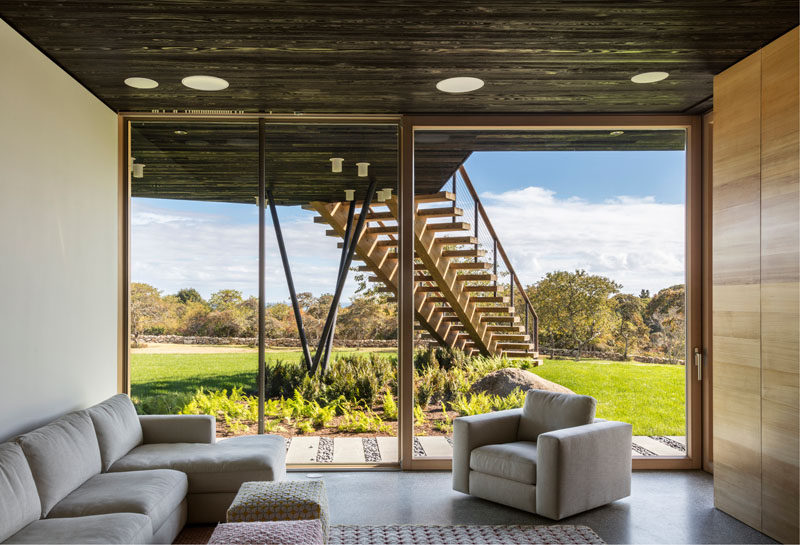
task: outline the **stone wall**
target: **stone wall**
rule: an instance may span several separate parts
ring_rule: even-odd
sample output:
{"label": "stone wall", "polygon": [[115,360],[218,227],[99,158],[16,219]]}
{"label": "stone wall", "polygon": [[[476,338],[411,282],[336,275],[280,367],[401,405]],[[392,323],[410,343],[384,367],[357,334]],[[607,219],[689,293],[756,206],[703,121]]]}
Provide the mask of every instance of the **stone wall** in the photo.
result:
{"label": "stone wall", "polygon": [[[257,345],[257,337],[219,337],[164,335],[140,335],[139,342],[148,344],[155,343],[210,345]],[[334,338],[334,347],[361,348],[389,348],[397,346],[397,340],[350,340]],[[301,348],[300,340],[295,338],[266,339],[266,347],[291,348]],[[318,341],[317,339],[309,339],[309,345],[315,348]],[[130,341],[134,341],[133,336]]]}
{"label": "stone wall", "polygon": [[[669,364],[672,365],[685,365],[685,360],[668,360],[670,359],[643,355],[629,354],[628,361],[634,361],[644,363]],[[552,349],[545,347],[540,347],[540,356],[555,359],[574,359],[576,354],[574,350],[564,349]],[[624,361],[621,355],[613,352],[589,351],[584,351],[580,354],[582,358],[594,358],[613,361]]]}

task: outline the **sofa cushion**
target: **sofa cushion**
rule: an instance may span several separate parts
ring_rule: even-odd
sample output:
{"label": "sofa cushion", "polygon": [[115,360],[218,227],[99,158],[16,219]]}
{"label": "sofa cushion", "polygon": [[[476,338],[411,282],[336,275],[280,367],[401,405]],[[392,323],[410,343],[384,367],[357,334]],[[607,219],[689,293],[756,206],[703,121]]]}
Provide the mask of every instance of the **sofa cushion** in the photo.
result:
{"label": "sofa cushion", "polygon": [[555,430],[588,424],[592,423],[595,416],[596,400],[589,396],[551,392],[540,390],[531,390],[527,393],[522,414],[520,419],[517,438],[522,441],[537,441],[540,434]]}
{"label": "sofa cushion", "polygon": [[178,470],[188,474],[189,493],[237,492],[242,482],[280,480],[285,476],[285,441],[282,437],[273,435],[242,436],[225,440],[212,444],[191,443],[145,444],[136,448],[111,466],[110,472],[131,471],[159,468]]}
{"label": "sofa cushion", "polygon": [[535,442],[525,441],[517,441],[515,442],[485,445],[472,450],[470,454],[470,469],[472,470],[526,484],[536,484],[537,447]]}
{"label": "sofa cushion", "polygon": [[49,424],[19,437],[18,441],[29,463],[38,491],[41,503],[41,516],[45,518],[53,506],[94,475],[98,474],[101,469],[100,451],[92,422],[86,410],[68,414]]}
{"label": "sofa cushion", "polygon": [[118,394],[101,403],[89,408],[88,412],[93,422],[98,441],[102,464],[102,471],[106,471],[117,460],[143,442],[143,433],[136,410],[130,398],[125,394]]}
{"label": "sofa cushion", "polygon": [[41,504],[32,473],[21,447],[14,443],[0,444],[0,542],[1,542],[41,516]]}
{"label": "sofa cushion", "polygon": [[157,531],[187,494],[187,479],[185,474],[177,471],[161,469],[157,470],[99,474],[91,478],[53,507],[48,518],[80,517],[84,516],[125,512],[145,514],[151,519],[153,531]]}
{"label": "sofa cushion", "polygon": [[5,543],[34,544],[131,544],[150,543],[153,535],[150,519],[146,515],[131,513],[117,513],[73,518],[47,519],[37,520],[9,538]]}

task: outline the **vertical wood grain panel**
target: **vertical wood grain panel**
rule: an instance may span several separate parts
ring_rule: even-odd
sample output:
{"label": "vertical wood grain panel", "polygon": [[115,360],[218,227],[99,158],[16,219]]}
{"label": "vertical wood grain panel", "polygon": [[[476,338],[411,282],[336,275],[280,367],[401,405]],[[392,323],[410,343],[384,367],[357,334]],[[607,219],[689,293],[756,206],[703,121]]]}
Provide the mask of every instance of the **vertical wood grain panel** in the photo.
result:
{"label": "vertical wood grain panel", "polygon": [[785,543],[797,543],[800,539],[798,531],[798,488],[798,461],[800,445],[798,441],[800,360],[798,333],[800,327],[800,194],[798,185],[800,146],[798,95],[800,76],[798,72],[798,28],[766,46],[762,51],[761,198],[761,341],[762,437],[762,531]]}
{"label": "vertical wood grain panel", "polygon": [[761,448],[760,319],[760,221],[761,55],[759,51],[719,75],[714,79],[714,126],[712,198],[713,214],[713,336],[714,352],[713,373],[714,485],[716,506],[753,527],[761,529]]}

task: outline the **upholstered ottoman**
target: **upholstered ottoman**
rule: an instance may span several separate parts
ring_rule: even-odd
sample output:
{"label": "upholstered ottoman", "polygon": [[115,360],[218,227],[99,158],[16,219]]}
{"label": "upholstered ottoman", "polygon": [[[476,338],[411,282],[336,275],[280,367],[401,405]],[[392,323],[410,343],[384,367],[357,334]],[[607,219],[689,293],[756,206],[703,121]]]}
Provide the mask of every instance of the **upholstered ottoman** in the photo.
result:
{"label": "upholstered ottoman", "polygon": [[245,522],[223,523],[217,525],[208,543],[222,545],[226,544],[273,545],[323,545],[324,541],[321,522],[318,518],[311,520],[297,520],[258,522]]}
{"label": "upholstered ottoman", "polygon": [[240,522],[273,521],[319,519],[322,528],[323,538],[327,541],[329,523],[327,495],[323,481],[308,481],[286,480],[284,481],[256,481],[243,483],[227,512],[227,523]]}

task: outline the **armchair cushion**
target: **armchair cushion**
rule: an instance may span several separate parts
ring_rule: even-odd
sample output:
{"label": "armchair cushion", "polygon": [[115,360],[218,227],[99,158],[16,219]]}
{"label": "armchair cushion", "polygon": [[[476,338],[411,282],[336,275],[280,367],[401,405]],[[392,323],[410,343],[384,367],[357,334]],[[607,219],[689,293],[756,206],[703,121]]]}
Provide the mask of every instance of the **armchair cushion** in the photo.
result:
{"label": "armchair cushion", "polygon": [[540,434],[556,430],[589,424],[593,422],[596,408],[596,400],[589,396],[549,392],[541,390],[531,390],[527,393],[518,428],[517,439],[521,441],[537,441]]}
{"label": "armchair cushion", "polygon": [[537,449],[536,443],[525,441],[516,441],[508,443],[485,445],[472,450],[470,457],[470,469],[472,470],[526,484],[536,484]]}
{"label": "armchair cushion", "polygon": [[470,456],[473,449],[489,444],[511,442],[515,441],[521,413],[520,408],[457,418],[454,421],[453,444],[453,460],[452,464],[453,486],[454,490],[469,493]]}
{"label": "armchair cushion", "polygon": [[98,440],[102,463],[102,471],[106,471],[117,460],[143,442],[142,428],[135,408],[130,398],[125,394],[118,394],[88,409],[89,414],[94,425]]}

